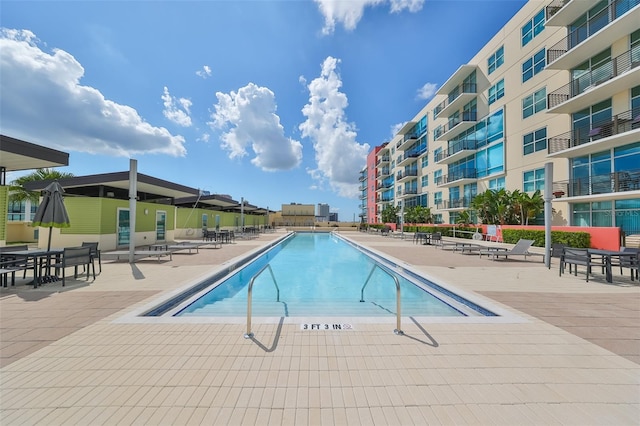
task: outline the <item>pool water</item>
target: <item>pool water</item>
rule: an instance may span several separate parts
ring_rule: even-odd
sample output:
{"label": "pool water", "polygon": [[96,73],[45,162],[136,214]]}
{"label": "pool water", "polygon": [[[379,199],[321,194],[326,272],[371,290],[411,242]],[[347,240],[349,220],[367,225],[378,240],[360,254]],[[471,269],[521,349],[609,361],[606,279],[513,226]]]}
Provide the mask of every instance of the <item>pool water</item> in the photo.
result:
{"label": "pool water", "polygon": [[[297,233],[225,279],[178,310],[175,316],[246,316],[248,285],[252,278],[268,263],[272,271],[267,268],[255,279],[253,287],[252,316],[282,316],[286,317],[327,316],[394,316],[396,312],[396,282],[383,269],[390,270],[390,268],[375,267],[377,261],[334,234],[324,233]],[[397,275],[401,288],[402,316],[465,316],[464,311],[447,297],[410,281],[411,277]],[[371,273],[369,280],[364,292],[364,302],[360,301],[362,288]],[[279,302],[274,277],[279,289]]]}

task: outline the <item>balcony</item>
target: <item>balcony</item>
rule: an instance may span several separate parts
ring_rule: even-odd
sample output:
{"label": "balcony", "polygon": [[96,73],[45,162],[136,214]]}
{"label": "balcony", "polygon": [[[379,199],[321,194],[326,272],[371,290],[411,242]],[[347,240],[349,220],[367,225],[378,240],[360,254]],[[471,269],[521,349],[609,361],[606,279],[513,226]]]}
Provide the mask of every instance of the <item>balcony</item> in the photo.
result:
{"label": "balcony", "polygon": [[419,139],[419,135],[416,133],[412,133],[410,134],[405,134],[403,138],[397,142],[396,147],[399,150],[403,151],[413,144]]}
{"label": "balcony", "polygon": [[433,113],[434,119],[441,115],[446,117],[449,114],[458,110],[477,96],[477,84],[464,83],[459,85],[453,94],[449,94],[446,99],[434,108]]}
{"label": "balcony", "polygon": [[364,200],[369,196],[365,193],[361,193],[359,198],[360,200]]}
{"label": "balcony", "polygon": [[402,189],[404,190],[398,194],[398,196],[403,198],[413,196],[418,194],[418,189],[413,187],[409,188]]}
{"label": "balcony", "polygon": [[[637,22],[640,22],[640,0],[618,0],[611,4],[582,25],[576,28],[566,37],[547,50],[547,68],[562,70],[572,69],[595,54],[609,47],[616,41],[627,36],[638,28]],[[581,7],[584,14],[586,10],[578,0],[574,0],[570,3],[575,3]],[[571,21],[565,25],[570,25]]]}
{"label": "balcony", "polygon": [[461,198],[446,200],[441,200],[442,202],[438,208],[442,210],[463,210],[469,208],[472,198],[466,197]]}
{"label": "balcony", "polygon": [[376,198],[376,202],[389,202],[393,201],[394,197],[393,196],[388,194],[384,194]]}
{"label": "balcony", "polygon": [[362,191],[361,192],[366,190],[367,188],[367,186],[365,185],[361,185],[358,189],[360,190],[358,191]]}
{"label": "balcony", "polygon": [[399,156],[396,163],[396,166],[403,167],[412,163],[413,162],[417,161],[417,158],[426,152],[426,147],[419,149],[415,149],[405,152],[403,156]]}
{"label": "balcony", "polygon": [[553,182],[553,193],[556,198],[574,198],[569,201],[581,201],[580,197],[586,197],[586,200],[592,201],[595,199],[605,200],[610,199],[637,198],[640,194],[640,169],[635,169],[631,170],[621,171],[604,174],[561,181]]}
{"label": "balcony", "polygon": [[615,115],[611,120],[594,124],[590,127],[581,128],[552,137],[548,139],[548,151],[549,157],[564,158],[571,158],[626,145],[638,141],[640,136],[640,110],[631,110]]}
{"label": "balcony", "polygon": [[382,165],[390,162],[390,156],[388,155],[383,155],[377,159],[376,166],[380,166]]}
{"label": "balcony", "polygon": [[417,168],[413,168],[398,172],[396,176],[396,182],[406,181],[407,180],[416,178],[418,174],[418,172]]}
{"label": "balcony", "polygon": [[439,187],[446,187],[457,186],[461,184],[473,182],[477,181],[477,174],[476,169],[472,169],[462,169],[453,171],[447,175],[439,176],[436,180],[436,185]]}
{"label": "balcony", "polygon": [[464,131],[477,124],[477,111],[467,111],[469,112],[464,112],[458,117],[450,120],[447,124],[443,125],[439,134],[434,135],[434,140],[447,140],[447,138],[458,134]]}
{"label": "balcony", "polygon": [[546,7],[546,17],[547,19],[545,25],[549,27],[554,26],[568,26],[573,22],[598,3],[601,0],[578,0],[574,1],[568,0],[555,0]]}
{"label": "balcony", "polygon": [[474,139],[464,139],[451,144],[447,150],[439,152],[434,161],[438,164],[449,164],[457,161],[475,153],[477,146],[477,141]]}
{"label": "balcony", "polygon": [[379,178],[387,176],[391,175],[390,174],[390,168],[388,167],[384,167],[380,169],[379,169],[377,173],[376,172],[376,177]]}
{"label": "balcony", "polygon": [[640,51],[633,52],[629,50],[608,62],[585,71],[585,73],[568,84],[548,94],[547,100],[548,112],[553,113],[570,113],[608,98],[619,92],[627,90],[637,84],[640,79]]}

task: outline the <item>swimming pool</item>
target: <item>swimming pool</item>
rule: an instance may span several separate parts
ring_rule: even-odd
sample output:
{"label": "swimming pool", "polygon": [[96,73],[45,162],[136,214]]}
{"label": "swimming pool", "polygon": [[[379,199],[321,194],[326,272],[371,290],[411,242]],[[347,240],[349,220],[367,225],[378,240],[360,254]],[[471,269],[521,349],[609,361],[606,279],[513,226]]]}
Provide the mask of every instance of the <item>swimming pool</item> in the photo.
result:
{"label": "swimming pool", "polygon": [[281,242],[268,249],[225,277],[218,277],[198,286],[198,290],[178,301],[168,301],[165,307],[156,309],[147,315],[169,315],[177,317],[236,317],[245,315],[247,311],[247,285],[268,263],[269,268],[255,278],[253,289],[252,316],[258,317],[393,317],[396,313],[396,286],[391,274],[397,277],[401,290],[401,312],[403,316],[455,317],[476,316],[490,316],[495,314],[472,303],[410,271],[333,233],[296,233],[288,236]]}

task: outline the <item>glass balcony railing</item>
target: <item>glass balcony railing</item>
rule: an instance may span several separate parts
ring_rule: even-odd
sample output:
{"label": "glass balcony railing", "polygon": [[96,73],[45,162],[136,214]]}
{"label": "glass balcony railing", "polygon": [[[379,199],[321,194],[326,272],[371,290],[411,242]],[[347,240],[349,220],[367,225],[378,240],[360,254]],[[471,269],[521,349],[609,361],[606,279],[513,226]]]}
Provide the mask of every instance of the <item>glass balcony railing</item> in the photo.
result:
{"label": "glass balcony railing", "polygon": [[611,120],[604,121],[592,124],[590,127],[579,128],[553,137],[548,138],[548,153],[551,154],[601,139],[628,132],[632,130],[640,129],[640,109],[634,109],[613,116]]}

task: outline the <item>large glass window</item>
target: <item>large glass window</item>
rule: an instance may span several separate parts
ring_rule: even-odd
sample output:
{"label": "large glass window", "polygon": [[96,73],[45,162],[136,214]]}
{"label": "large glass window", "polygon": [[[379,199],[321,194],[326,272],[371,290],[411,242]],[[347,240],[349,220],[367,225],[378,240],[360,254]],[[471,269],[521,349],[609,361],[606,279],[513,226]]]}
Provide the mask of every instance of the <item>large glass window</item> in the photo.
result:
{"label": "large glass window", "polygon": [[547,149],[547,134],[546,127],[524,135],[523,138],[523,154],[526,155],[539,151]]}
{"label": "large glass window", "polygon": [[572,127],[574,132],[574,136],[579,143],[584,143],[590,140],[596,140],[606,136],[610,136],[612,119],[612,103],[610,98],[606,100],[579,111],[572,114]]}
{"label": "large glass window", "polygon": [[536,15],[521,28],[522,46],[524,46],[530,42],[530,41],[544,30],[545,24],[545,9],[541,9]]}
{"label": "large glass window", "polygon": [[522,113],[523,119],[546,109],[546,87],[545,87],[526,97],[522,101]]}
{"label": "large glass window", "polygon": [[545,49],[543,48],[532,57],[526,60],[522,65],[522,81],[523,83],[530,79],[535,75],[542,71],[546,64],[546,58]]}
{"label": "large glass window", "polygon": [[488,59],[488,74],[492,73],[504,63],[504,46],[502,46],[493,53]]}
{"label": "large glass window", "polygon": [[488,100],[489,104],[490,105],[495,102],[499,99],[504,96],[504,79],[499,80],[496,84],[489,88],[488,96]]}

